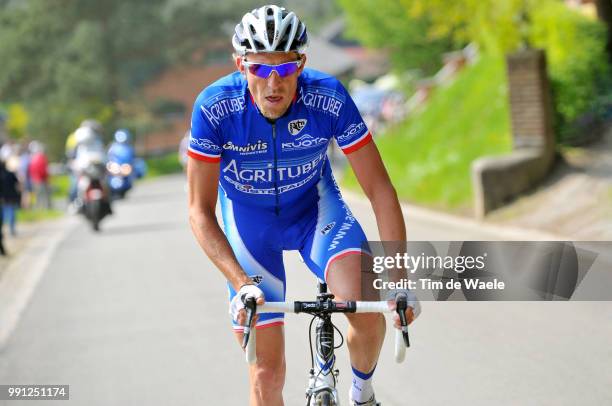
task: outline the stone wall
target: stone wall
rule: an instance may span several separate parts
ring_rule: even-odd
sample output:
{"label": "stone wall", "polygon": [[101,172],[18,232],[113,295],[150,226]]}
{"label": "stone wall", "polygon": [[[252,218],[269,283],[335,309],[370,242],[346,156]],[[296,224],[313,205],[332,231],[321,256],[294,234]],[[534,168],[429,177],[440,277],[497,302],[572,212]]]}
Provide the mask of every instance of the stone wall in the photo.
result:
{"label": "stone wall", "polygon": [[531,49],[517,52],[507,57],[507,66],[513,146],[513,152],[507,156],[497,157],[484,157],[475,161],[472,166],[472,179],[475,196],[475,215],[481,219],[489,212],[503,205],[520,194],[531,188],[545,177],[551,168],[555,155],[555,143],[551,97],[544,51]]}

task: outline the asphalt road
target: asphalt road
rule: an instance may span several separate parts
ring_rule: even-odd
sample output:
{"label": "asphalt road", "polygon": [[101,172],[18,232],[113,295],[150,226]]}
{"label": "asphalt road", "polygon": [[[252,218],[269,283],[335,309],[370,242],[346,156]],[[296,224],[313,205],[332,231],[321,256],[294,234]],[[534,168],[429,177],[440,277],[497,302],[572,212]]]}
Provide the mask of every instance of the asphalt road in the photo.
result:
{"label": "asphalt road", "polygon": [[[101,234],[95,234],[80,220],[57,247],[11,337],[0,354],[0,384],[70,384],[70,405],[247,405],[247,379],[244,358],[231,333],[224,280],[200,250],[188,227],[184,181],[180,176],[141,183],[132,195],[115,207],[115,215],[103,223]],[[403,365],[393,363],[392,336],[388,336],[375,376],[376,393],[383,405],[530,405],[595,405],[612,404],[612,302],[426,302],[422,316],[412,327],[412,346]],[[284,392],[287,405],[303,405],[309,359],[306,330],[308,318],[288,314],[286,328],[288,374]],[[407,213],[410,239],[503,239],[508,237],[482,227]],[[313,298],[316,281],[295,254],[287,254],[288,298]],[[338,351],[341,395],[346,397],[350,378],[346,347]],[[372,240],[378,237],[366,205],[356,202],[351,205]],[[18,401],[0,401],[2,405],[14,405]],[[337,324],[345,326],[341,316]]]}

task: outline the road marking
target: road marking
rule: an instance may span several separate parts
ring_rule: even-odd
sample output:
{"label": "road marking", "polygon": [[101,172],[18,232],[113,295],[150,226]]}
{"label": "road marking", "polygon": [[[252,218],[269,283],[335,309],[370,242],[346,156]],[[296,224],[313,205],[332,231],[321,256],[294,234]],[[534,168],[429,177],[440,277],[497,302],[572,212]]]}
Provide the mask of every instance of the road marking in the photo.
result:
{"label": "road marking", "polygon": [[58,246],[64,239],[79,223],[75,217],[71,216],[59,220],[41,224],[41,228],[24,249],[6,269],[0,281],[0,352],[2,352],[16,327],[36,288]]}

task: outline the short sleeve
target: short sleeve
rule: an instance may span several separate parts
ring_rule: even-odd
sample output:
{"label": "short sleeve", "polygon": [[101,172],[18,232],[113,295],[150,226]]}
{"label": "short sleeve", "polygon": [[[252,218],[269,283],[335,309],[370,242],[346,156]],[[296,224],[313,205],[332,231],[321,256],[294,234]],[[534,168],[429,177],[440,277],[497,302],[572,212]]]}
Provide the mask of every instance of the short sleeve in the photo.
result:
{"label": "short sleeve", "polygon": [[192,114],[191,125],[191,129],[187,154],[190,157],[201,161],[215,163],[220,162],[222,149],[221,146],[221,139],[218,132],[217,124],[210,121],[206,114],[207,111],[202,102],[202,94],[195,102]]}
{"label": "short sleeve", "polygon": [[354,102],[342,84],[338,82],[339,89],[337,89],[345,95],[345,102],[336,121],[334,131],[334,136],[340,148],[345,154],[349,154],[358,150],[367,144],[372,141],[372,137]]}

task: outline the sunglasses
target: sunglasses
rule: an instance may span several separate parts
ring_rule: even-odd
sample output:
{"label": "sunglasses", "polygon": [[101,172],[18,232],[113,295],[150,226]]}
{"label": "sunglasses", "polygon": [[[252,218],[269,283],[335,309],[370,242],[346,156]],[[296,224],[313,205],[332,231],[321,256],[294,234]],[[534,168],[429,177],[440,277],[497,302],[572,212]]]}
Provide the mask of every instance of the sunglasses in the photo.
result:
{"label": "sunglasses", "polygon": [[292,61],[276,65],[272,65],[259,63],[248,62],[243,60],[243,63],[250,73],[255,75],[258,77],[266,79],[271,75],[273,71],[276,71],[279,77],[283,78],[293,74],[298,70],[302,63],[302,59],[296,61]]}

